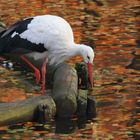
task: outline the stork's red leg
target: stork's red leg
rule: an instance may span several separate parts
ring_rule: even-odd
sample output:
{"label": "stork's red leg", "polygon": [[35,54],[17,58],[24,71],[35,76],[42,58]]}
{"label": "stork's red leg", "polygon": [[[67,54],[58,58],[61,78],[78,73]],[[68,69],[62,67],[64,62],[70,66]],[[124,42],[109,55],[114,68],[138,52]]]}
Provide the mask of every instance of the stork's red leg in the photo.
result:
{"label": "stork's red leg", "polygon": [[43,61],[42,70],[42,95],[46,94],[45,93],[45,89],[46,77],[46,66],[48,62],[48,59],[46,57],[44,63]]}
{"label": "stork's red leg", "polygon": [[34,66],[26,57],[22,55],[21,58],[21,59],[29,65],[34,71],[34,75],[36,79],[36,80],[37,85],[40,81],[41,76],[40,78],[40,73],[39,69]]}

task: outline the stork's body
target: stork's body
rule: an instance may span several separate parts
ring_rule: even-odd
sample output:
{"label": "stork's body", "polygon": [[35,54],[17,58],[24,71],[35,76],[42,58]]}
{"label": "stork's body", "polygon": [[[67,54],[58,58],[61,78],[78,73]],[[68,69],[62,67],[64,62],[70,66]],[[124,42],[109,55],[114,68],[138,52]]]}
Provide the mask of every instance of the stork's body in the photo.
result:
{"label": "stork's body", "polygon": [[[53,64],[57,64],[61,63],[70,58],[77,55],[81,55],[86,63],[91,64],[93,60],[94,56],[93,50],[89,47],[84,45],[76,44],[74,43],[74,39],[72,30],[68,22],[66,21],[62,18],[57,16],[49,15],[45,15],[41,16],[38,16],[22,20],[22,21],[16,23],[0,35],[0,53],[10,53],[15,51],[16,50],[20,50],[17,52],[21,54],[21,58],[33,68],[35,72],[36,80],[38,83],[40,78],[39,75],[39,71],[22,55],[21,48],[35,52],[39,52],[41,53],[47,51],[47,57],[44,61],[42,69],[42,78],[45,79],[43,75],[45,75],[46,63]],[[90,69],[89,72],[91,72],[91,66],[88,65],[89,69]],[[89,80],[92,82],[92,79]],[[44,87],[44,82],[43,85]]]}

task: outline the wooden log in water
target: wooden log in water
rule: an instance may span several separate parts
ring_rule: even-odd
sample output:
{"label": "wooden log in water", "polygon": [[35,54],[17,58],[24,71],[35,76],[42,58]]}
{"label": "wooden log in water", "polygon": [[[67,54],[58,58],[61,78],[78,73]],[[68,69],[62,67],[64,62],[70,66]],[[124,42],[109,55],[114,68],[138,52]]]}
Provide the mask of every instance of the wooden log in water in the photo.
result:
{"label": "wooden log in water", "polygon": [[[73,115],[76,112],[77,108],[77,101],[78,83],[77,73],[75,69],[71,66],[65,63],[61,63],[63,64],[55,65],[47,65],[46,69],[47,73],[46,77],[47,85],[48,87],[52,88],[52,92],[51,96],[55,102],[56,104],[56,111],[57,109],[56,115],[60,117],[69,117]],[[25,55],[35,66],[41,70],[41,65],[42,67],[43,60],[46,56],[46,54],[44,53],[42,54],[34,52],[33,53],[29,53]],[[24,67],[28,68],[29,70],[29,66],[25,63],[18,57],[20,63],[24,65]],[[14,55],[15,56],[11,56],[11,58],[16,58],[17,61],[17,57]]]}
{"label": "wooden log in water", "polygon": [[86,115],[87,107],[87,90],[78,89],[80,90],[78,90],[77,103],[77,112],[76,113],[79,117],[84,116]]}
{"label": "wooden log in water", "polygon": [[[56,111],[57,109],[56,115],[60,117],[70,117],[76,112],[77,108],[77,97],[78,87],[77,89],[78,84],[77,73],[75,69],[71,66],[65,63],[61,63],[63,64],[55,65],[47,65],[46,70],[47,76],[46,74],[47,85],[52,88],[52,91],[51,96],[55,102],[56,104]],[[35,66],[41,70],[41,68],[45,54],[42,55],[38,53],[29,53],[25,55]],[[23,66],[31,70],[28,65],[21,60],[18,55],[11,55],[11,57],[8,53],[8,56],[16,61],[20,62]]]}
{"label": "wooden log in water", "polygon": [[55,104],[53,100],[50,96],[45,96],[47,95],[43,96],[33,97],[23,101],[20,101],[8,103],[1,103],[0,106],[0,126],[5,125],[7,125],[21,122],[37,120],[40,118],[38,118],[40,111],[39,109],[42,105],[42,107],[46,109],[46,110],[43,111],[48,113],[45,114],[45,119],[48,120],[49,120],[54,117],[56,112],[56,108]]}
{"label": "wooden log in water", "polygon": [[[87,90],[79,90],[78,92],[78,79],[76,70],[68,64],[63,63],[58,65],[54,66],[47,65],[47,74],[46,78],[47,80],[47,84],[52,88],[52,92],[50,93],[51,97],[49,97],[50,101],[47,105],[38,104],[36,100],[40,100],[45,98],[47,96],[41,97],[35,97],[39,99],[29,99],[26,101],[19,102],[13,103],[7,103],[7,105],[5,105],[5,111],[4,112],[0,114],[0,118],[1,120],[0,125],[3,124],[8,124],[11,122],[15,122],[31,121],[34,117],[34,112],[38,105],[38,108],[42,108],[39,110],[41,110],[38,117],[38,120],[41,120],[45,118],[45,120],[49,117],[47,116],[54,117],[52,116],[56,115],[59,117],[70,117],[77,112],[78,115],[81,116],[86,115],[87,109]],[[44,60],[45,54],[35,57],[34,53],[28,53],[25,55],[37,68],[41,69],[42,63],[43,58]],[[11,57],[8,53],[8,57],[9,57],[14,60],[19,62],[25,67],[31,70],[28,65],[21,60],[19,56],[20,55],[11,55]],[[10,117],[5,118],[2,122],[2,119],[5,114]],[[49,113],[49,109],[52,105],[54,108],[51,108],[51,109],[53,113]],[[6,106],[9,107],[11,105],[10,111],[6,112],[7,109]],[[0,107],[4,108],[4,107],[1,103]],[[28,112],[24,111],[24,109],[29,110]],[[20,108],[12,107],[13,106],[17,106]],[[56,109],[55,107],[55,103],[56,105]],[[22,105],[24,106],[26,107],[22,107]],[[55,108],[56,110],[56,112],[55,113]],[[87,86],[88,85],[84,86],[87,87]]]}
{"label": "wooden log in water", "polygon": [[53,98],[56,104],[57,111],[57,115],[60,117],[69,117],[75,113],[77,109],[77,94],[78,90],[77,85],[77,77],[76,70],[69,65],[65,64],[61,64],[56,70],[54,75],[53,86],[52,98]]}
{"label": "wooden log in water", "polygon": [[87,98],[87,114],[88,118],[92,118],[96,117],[96,100],[94,96],[92,95],[88,95]]}

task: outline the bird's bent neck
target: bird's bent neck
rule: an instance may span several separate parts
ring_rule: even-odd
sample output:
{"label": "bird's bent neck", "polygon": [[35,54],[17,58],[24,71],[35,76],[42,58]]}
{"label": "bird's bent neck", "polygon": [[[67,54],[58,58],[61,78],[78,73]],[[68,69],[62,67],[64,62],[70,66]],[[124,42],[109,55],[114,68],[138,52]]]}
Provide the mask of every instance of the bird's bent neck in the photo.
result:
{"label": "bird's bent neck", "polygon": [[67,52],[68,56],[73,57],[79,55],[81,55],[81,46],[78,44],[74,44],[72,45],[67,49],[70,51]]}
{"label": "bird's bent neck", "polygon": [[49,53],[50,63],[51,64],[58,64],[70,59],[71,58],[76,56],[81,55],[82,47],[80,44],[73,44],[67,47],[62,47],[56,50],[54,50]]}

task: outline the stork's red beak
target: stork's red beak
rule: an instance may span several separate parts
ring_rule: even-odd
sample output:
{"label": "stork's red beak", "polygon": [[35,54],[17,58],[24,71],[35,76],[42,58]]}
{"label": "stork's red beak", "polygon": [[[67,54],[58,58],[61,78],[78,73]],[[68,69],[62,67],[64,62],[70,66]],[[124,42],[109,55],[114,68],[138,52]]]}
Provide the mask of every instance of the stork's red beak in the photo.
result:
{"label": "stork's red beak", "polygon": [[92,63],[87,63],[87,67],[89,76],[89,82],[90,80],[91,89],[93,86],[93,81],[92,68]]}

